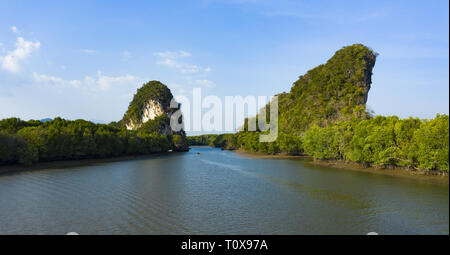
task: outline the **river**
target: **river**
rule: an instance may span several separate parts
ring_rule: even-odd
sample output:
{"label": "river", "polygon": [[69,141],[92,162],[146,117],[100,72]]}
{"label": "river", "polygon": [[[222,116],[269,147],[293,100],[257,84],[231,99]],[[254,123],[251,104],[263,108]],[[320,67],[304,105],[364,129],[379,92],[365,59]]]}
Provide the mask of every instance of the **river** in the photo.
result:
{"label": "river", "polygon": [[72,231],[81,234],[365,234],[372,231],[381,234],[449,234],[449,185],[437,185],[414,179],[387,176],[354,171],[313,166],[302,159],[258,159],[245,157],[236,153],[208,147],[196,147],[185,153],[174,153],[133,160],[94,164],[86,166],[21,172],[0,175],[0,234],[64,234]]}

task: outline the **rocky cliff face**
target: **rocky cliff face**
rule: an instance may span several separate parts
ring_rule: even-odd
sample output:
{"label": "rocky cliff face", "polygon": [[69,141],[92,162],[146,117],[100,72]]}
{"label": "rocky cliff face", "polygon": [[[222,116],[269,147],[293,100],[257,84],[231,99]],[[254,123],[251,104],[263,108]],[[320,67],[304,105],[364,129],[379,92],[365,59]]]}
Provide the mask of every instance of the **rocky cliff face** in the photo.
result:
{"label": "rocky cliff face", "polygon": [[294,83],[289,93],[283,93],[279,95],[279,127],[282,132],[300,135],[311,126],[315,125],[324,126],[336,121],[347,120],[354,118],[365,118],[369,115],[366,110],[366,104],[371,83],[372,70],[375,64],[376,54],[372,50],[361,44],[356,44],[339,49],[326,63],[318,66],[310,70],[304,75],[300,76],[298,80]]}
{"label": "rocky cliff face", "polygon": [[162,106],[158,101],[150,99],[144,107],[143,110],[141,118],[136,121],[129,119],[127,123],[125,123],[126,128],[129,130],[136,130],[141,127],[141,125],[145,123],[150,120],[154,120],[157,117],[162,115],[166,113]]}
{"label": "rocky cliff face", "polygon": [[173,131],[170,126],[170,121],[172,114],[176,112],[180,108],[171,108],[170,103],[173,97],[171,91],[163,84],[158,81],[151,81],[140,87],[134,96],[122,120],[122,122],[126,129],[131,130],[137,130],[149,133],[156,133],[167,136],[173,142],[173,150],[180,151],[185,151],[189,150],[188,144],[184,130],[178,131]]}

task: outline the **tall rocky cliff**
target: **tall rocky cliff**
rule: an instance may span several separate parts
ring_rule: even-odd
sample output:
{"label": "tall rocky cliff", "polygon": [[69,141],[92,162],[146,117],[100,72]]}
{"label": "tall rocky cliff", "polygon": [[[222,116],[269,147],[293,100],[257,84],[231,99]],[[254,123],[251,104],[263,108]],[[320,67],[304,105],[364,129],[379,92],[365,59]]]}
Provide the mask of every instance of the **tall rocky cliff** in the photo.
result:
{"label": "tall rocky cliff", "polygon": [[179,104],[177,108],[171,108],[170,105],[173,96],[169,88],[165,85],[158,81],[150,81],[137,90],[137,92],[134,96],[121,122],[123,126],[129,130],[138,130],[142,132],[155,133],[169,137],[173,144],[173,149],[177,151],[185,151],[189,149],[184,130],[178,131],[173,131],[170,126],[170,121],[172,114],[179,110]]}
{"label": "tall rocky cliff", "polygon": [[279,123],[280,131],[287,133],[299,135],[310,127],[314,125],[324,126],[333,122],[343,120],[348,120],[354,118],[367,118],[366,104],[371,83],[372,70],[375,64],[377,54],[367,47],[361,44],[356,44],[342,48],[338,51],[326,63],[309,70],[306,74],[301,76],[293,85],[290,92],[279,94]]}

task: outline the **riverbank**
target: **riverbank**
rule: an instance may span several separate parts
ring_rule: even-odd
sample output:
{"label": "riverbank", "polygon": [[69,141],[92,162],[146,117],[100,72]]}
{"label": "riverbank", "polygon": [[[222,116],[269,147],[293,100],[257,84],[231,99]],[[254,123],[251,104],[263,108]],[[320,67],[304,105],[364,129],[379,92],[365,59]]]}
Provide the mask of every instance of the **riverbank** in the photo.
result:
{"label": "riverbank", "polygon": [[66,168],[84,166],[103,163],[141,159],[145,159],[153,157],[158,155],[162,155],[170,153],[177,153],[175,152],[168,152],[166,153],[161,153],[146,155],[124,156],[103,158],[91,159],[67,160],[50,161],[46,162],[41,162],[35,163],[31,165],[20,165],[16,164],[10,165],[4,165],[0,166],[0,175],[4,174],[20,172],[27,171],[32,171],[46,169],[51,169]]}
{"label": "riverbank", "polygon": [[232,151],[237,154],[245,157],[257,159],[302,159],[306,164],[318,167],[331,167],[340,170],[345,170],[363,172],[373,174],[379,174],[389,176],[406,178],[415,179],[438,184],[449,185],[449,178],[448,173],[441,171],[428,171],[416,170],[405,167],[388,167],[382,168],[371,166],[367,167],[357,162],[350,162],[339,160],[316,160],[307,155],[298,155],[276,154],[272,155],[259,152],[250,152],[241,149]]}

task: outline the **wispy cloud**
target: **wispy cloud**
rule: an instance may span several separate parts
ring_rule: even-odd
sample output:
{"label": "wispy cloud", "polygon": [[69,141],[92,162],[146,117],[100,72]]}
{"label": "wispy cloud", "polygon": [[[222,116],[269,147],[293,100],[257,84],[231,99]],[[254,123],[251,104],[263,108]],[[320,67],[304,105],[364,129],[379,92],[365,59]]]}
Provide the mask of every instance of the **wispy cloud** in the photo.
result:
{"label": "wispy cloud", "polygon": [[10,27],[10,28],[12,32],[17,34],[21,34],[21,33],[16,26],[14,26]]}
{"label": "wispy cloud", "polygon": [[94,85],[96,87],[103,90],[108,89],[113,86],[124,85],[134,85],[139,83],[142,82],[142,79],[138,77],[129,74],[121,76],[108,76],[104,75],[99,71],[96,78],[90,78],[87,80],[91,81],[90,85]]}
{"label": "wispy cloud", "polygon": [[179,51],[171,51],[157,52],[153,54],[162,58],[167,58],[171,59],[182,58],[190,57],[191,55],[191,53],[181,50],[177,50]]}
{"label": "wispy cloud", "polygon": [[196,80],[195,82],[196,84],[201,86],[210,88],[215,87],[215,83],[214,82],[209,80],[204,79],[202,80]]}
{"label": "wispy cloud", "polygon": [[33,78],[34,82],[43,84],[60,86],[67,87],[76,87],[74,88],[80,87],[82,81],[78,80],[65,80],[59,77],[42,74],[38,74],[35,72],[33,72]]}
{"label": "wispy cloud", "polygon": [[125,86],[127,85],[134,86],[137,84],[142,83],[143,79],[129,74],[120,76],[111,76],[103,75],[99,70],[96,77],[86,76],[82,79],[66,80],[60,77],[43,74],[33,73],[33,81],[39,84],[49,86],[62,87],[66,87],[79,88],[91,90],[107,90],[115,86]]}
{"label": "wispy cloud", "polygon": [[191,88],[187,87],[186,84],[180,85],[182,84],[169,82],[167,85],[168,85],[172,92],[175,97],[178,96],[183,95],[187,95],[192,94],[192,92]]}
{"label": "wispy cloud", "polygon": [[16,72],[20,71],[20,63],[31,55],[31,53],[40,47],[40,42],[36,41],[37,42],[27,41],[23,37],[18,37],[15,45],[15,49],[9,52],[4,56],[0,56],[0,61],[2,68],[8,71],[12,72]]}
{"label": "wispy cloud", "polygon": [[166,66],[172,68],[174,68],[178,70],[182,73],[196,73],[200,71],[202,69],[196,65],[184,63],[181,63],[173,59],[167,58],[157,62],[157,64]]}
{"label": "wispy cloud", "polygon": [[179,51],[170,51],[158,52],[154,53],[154,55],[160,57],[160,60],[156,62],[157,64],[169,67],[170,68],[176,69],[182,73],[186,74],[190,74],[202,72],[211,72],[211,67],[203,68],[200,66],[193,64],[187,63],[180,60],[180,59],[187,58],[191,56],[192,56],[191,53],[181,50],[177,50]]}

